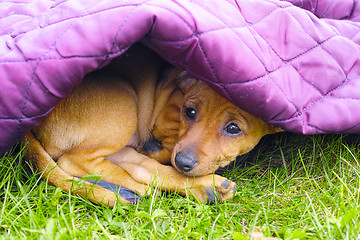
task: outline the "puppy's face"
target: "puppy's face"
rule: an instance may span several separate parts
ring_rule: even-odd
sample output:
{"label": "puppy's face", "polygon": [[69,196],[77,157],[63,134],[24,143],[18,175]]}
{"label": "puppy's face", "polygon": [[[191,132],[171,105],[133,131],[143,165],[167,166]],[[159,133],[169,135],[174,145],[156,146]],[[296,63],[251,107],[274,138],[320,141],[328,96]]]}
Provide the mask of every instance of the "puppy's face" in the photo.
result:
{"label": "puppy's face", "polygon": [[180,119],[179,140],[173,150],[171,158],[172,165],[179,171],[188,176],[200,176],[212,173],[220,167],[226,166],[238,156],[249,152],[258,143],[262,136],[279,131],[279,130],[256,117],[240,109],[219,95],[203,82],[192,79],[186,79],[179,84],[185,95],[183,105],[180,114]]}

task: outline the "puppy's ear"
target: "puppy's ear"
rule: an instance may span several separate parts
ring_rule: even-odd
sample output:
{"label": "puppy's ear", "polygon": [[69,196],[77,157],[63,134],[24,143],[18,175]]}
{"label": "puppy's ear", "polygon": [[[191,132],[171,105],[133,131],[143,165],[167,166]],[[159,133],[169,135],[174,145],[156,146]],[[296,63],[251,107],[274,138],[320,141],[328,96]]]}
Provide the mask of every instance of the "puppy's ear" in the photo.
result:
{"label": "puppy's ear", "polygon": [[274,134],[276,133],[283,132],[285,131],[271,124],[268,124],[268,134]]}
{"label": "puppy's ear", "polygon": [[170,67],[164,71],[162,77],[161,75],[162,82],[161,80],[162,88],[165,88],[174,84],[177,84],[177,80],[176,80],[178,75],[182,72],[182,70],[174,67]]}
{"label": "puppy's ear", "polygon": [[188,92],[186,91],[192,87],[192,86],[198,82],[198,80],[194,78],[190,77],[186,71],[181,71],[176,77],[175,79],[178,87],[184,92]]}

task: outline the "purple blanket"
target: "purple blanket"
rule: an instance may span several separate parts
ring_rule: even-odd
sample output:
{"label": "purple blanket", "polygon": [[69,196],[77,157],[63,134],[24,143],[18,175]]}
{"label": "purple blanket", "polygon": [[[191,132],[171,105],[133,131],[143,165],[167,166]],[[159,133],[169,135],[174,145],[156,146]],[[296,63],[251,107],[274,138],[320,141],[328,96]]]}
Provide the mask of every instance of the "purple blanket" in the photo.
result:
{"label": "purple blanket", "polygon": [[120,55],[135,42],[140,41],[154,50],[171,63],[187,70],[191,75],[207,82],[218,92],[243,109],[287,130],[304,134],[335,133],[360,133],[360,4],[358,0],[239,0],[235,1],[227,0],[121,0],[9,0],[0,2],[0,156],[7,151],[51,110],[61,98],[66,97],[74,86],[80,83],[85,74],[107,64],[111,59]]}

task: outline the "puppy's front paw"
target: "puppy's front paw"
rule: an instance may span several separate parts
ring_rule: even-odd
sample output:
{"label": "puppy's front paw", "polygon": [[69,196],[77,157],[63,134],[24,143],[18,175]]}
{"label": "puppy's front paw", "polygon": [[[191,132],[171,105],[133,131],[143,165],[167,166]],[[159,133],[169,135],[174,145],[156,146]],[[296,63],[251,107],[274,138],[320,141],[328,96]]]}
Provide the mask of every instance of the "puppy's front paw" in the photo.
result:
{"label": "puppy's front paw", "polygon": [[141,149],[137,150],[141,153],[145,155],[154,159],[163,164],[168,164],[170,163],[171,151],[168,149],[163,147],[160,142],[154,141],[149,141],[145,143],[144,144]]}
{"label": "puppy's front paw", "polygon": [[196,183],[197,187],[191,188],[191,192],[198,200],[202,202],[206,202],[207,204],[211,204],[217,201],[223,201],[228,200],[232,198],[236,190],[237,184],[225,178],[218,175],[209,175],[207,176],[200,177],[196,179]]}
{"label": "puppy's front paw", "polygon": [[161,145],[158,142],[154,141],[148,141],[143,144],[143,150],[148,153],[158,152],[162,150],[163,149]]}

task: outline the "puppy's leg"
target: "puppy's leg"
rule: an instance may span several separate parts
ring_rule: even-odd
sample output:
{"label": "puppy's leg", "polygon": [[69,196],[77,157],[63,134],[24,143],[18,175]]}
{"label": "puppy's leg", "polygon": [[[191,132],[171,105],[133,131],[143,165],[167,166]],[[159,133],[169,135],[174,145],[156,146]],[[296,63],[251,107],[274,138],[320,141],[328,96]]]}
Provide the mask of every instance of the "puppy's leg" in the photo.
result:
{"label": "puppy's leg", "polygon": [[[80,182],[78,178],[74,177],[63,170],[52,158],[44,149],[38,140],[29,132],[24,139],[24,142],[27,142],[26,158],[30,161],[36,166],[39,171],[43,173],[43,177],[51,184],[60,187],[65,191],[80,195],[96,203],[101,202],[112,207],[113,207],[116,201],[118,200],[125,204],[130,202],[119,196],[117,196],[111,191],[93,184],[84,181]],[[124,170],[122,173],[128,175]]]}
{"label": "puppy's leg", "polygon": [[71,175],[83,177],[89,174],[95,174],[100,175],[102,181],[110,182],[129,189],[133,191],[142,196],[146,195],[148,187],[148,185],[135,181],[126,171],[119,166],[114,164],[103,157],[102,150],[101,150],[90,153],[86,152],[79,153],[81,152],[75,151],[76,152],[71,151],[67,153],[58,159],[59,167],[63,169]]}
{"label": "puppy's leg", "polygon": [[227,200],[232,198],[236,185],[236,184],[223,177],[216,175],[209,175],[198,177],[188,177],[180,173],[171,166],[162,165],[157,161],[139,153],[134,149],[126,146],[118,155],[117,153],[107,157],[112,162],[120,166],[130,174],[132,178],[137,181],[148,185],[155,181],[161,184],[161,190],[179,191],[181,194],[185,195],[187,189],[199,200],[203,202],[207,199],[207,202],[212,202],[216,200],[216,195],[221,200]]}

